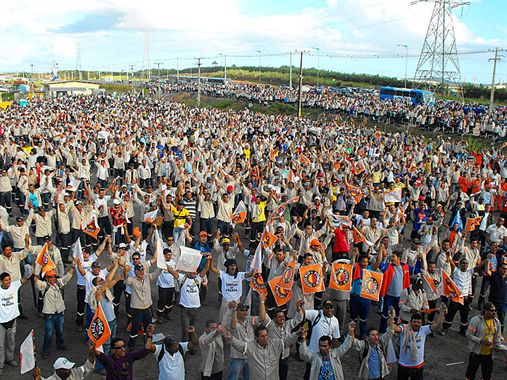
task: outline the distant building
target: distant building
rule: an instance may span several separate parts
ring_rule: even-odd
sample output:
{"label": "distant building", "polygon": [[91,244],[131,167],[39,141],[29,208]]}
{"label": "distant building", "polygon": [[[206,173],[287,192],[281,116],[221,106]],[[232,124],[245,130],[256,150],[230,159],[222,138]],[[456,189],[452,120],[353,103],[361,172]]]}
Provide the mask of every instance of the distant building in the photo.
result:
{"label": "distant building", "polygon": [[102,91],[99,87],[99,84],[85,82],[75,81],[58,81],[54,82],[44,83],[44,92],[47,97],[55,97],[67,95],[90,95],[94,93]]}

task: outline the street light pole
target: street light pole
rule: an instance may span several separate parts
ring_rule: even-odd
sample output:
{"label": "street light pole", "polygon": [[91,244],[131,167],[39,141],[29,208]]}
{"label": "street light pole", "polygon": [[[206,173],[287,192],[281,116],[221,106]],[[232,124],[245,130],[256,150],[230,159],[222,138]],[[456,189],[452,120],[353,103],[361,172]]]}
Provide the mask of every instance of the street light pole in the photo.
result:
{"label": "street light pole", "polygon": [[220,53],[219,55],[224,57],[224,85],[227,80],[227,59],[226,61],[227,55],[225,54]]}
{"label": "street light pole", "polygon": [[300,54],[300,68],[299,81],[298,100],[298,117],[301,118],[302,114],[302,93],[303,73],[303,51],[301,51]]}
{"label": "street light pole", "polygon": [[408,55],[408,46],[405,44],[397,44],[397,46],[405,48],[405,73],[404,84],[404,88],[407,88],[407,73]]}
{"label": "street light pole", "polygon": [[292,50],[289,54],[289,88],[292,89]]}
{"label": "street light pole", "polygon": [[259,53],[259,75],[258,82],[260,86],[261,79],[262,67],[262,63],[261,59],[262,55],[262,51],[258,50],[255,52]]}
{"label": "street light pole", "polygon": [[313,49],[317,51],[317,71],[318,69],[317,76],[317,87],[319,87],[320,77],[320,48],[317,47],[313,47]]}
{"label": "street light pole", "polygon": [[198,108],[200,108],[201,88],[201,69],[200,71],[201,65],[201,58],[197,58],[198,62],[198,89],[197,100],[197,104]]}

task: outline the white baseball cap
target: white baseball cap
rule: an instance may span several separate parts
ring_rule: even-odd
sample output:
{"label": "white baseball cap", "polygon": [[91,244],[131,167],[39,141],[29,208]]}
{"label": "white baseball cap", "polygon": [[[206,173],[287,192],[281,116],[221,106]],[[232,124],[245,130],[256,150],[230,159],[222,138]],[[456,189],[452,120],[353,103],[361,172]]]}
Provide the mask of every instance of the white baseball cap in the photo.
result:
{"label": "white baseball cap", "polygon": [[74,367],[75,363],[65,358],[61,357],[57,359],[54,364],[53,367],[55,370],[62,369],[71,369]]}

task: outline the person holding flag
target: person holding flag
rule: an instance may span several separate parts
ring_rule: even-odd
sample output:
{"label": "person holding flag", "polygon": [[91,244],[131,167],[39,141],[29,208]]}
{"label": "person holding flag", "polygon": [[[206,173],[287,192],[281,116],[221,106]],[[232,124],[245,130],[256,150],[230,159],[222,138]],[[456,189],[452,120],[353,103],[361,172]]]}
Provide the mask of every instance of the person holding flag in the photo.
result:
{"label": "person holding flag", "polygon": [[64,268],[63,261],[61,257],[60,250],[52,243],[51,236],[45,236],[43,239],[45,245],[30,246],[28,250],[32,254],[37,257],[35,264],[35,268],[34,272],[36,275],[40,274],[47,262],[52,262],[55,266],[55,271],[58,276],[63,277],[64,273]]}
{"label": "person holding flag", "polygon": [[363,270],[367,270],[376,271],[382,261],[383,256],[382,251],[377,255],[377,260],[370,264],[370,259],[368,255],[359,255],[359,248],[354,246],[352,257],[353,266],[351,295],[350,300],[350,319],[356,322],[359,317],[360,336],[362,340],[365,335],[366,337],[367,328],[367,324],[369,313],[369,309],[371,304],[371,300],[367,298],[361,297],[363,273]]}
{"label": "person holding flag", "polygon": [[[462,258],[459,262],[459,269],[455,264],[453,260],[449,260],[452,270],[452,274],[451,278],[460,294],[456,297],[450,297],[449,309],[443,324],[443,328],[440,334],[444,337],[452,325],[453,320],[456,313],[459,309],[461,318],[460,333],[461,335],[466,336],[466,332],[468,328],[468,323],[469,305],[472,299],[473,294],[472,283],[472,278],[474,273],[487,263],[486,260],[472,268],[469,268],[469,263],[466,258]],[[445,280],[450,284],[450,278]],[[449,284],[443,284],[445,288]]]}
{"label": "person holding flag", "polygon": [[53,334],[56,329],[56,337],[57,349],[64,351],[68,349],[64,342],[64,317],[65,305],[62,288],[70,281],[74,273],[75,258],[72,263],[72,267],[69,270],[63,277],[59,278],[54,269],[47,271],[43,277],[45,281],[40,280],[38,276],[34,276],[34,282],[36,287],[42,295],[42,307],[41,311],[44,317],[44,338],[42,354],[43,359],[49,358],[49,350],[52,344]]}

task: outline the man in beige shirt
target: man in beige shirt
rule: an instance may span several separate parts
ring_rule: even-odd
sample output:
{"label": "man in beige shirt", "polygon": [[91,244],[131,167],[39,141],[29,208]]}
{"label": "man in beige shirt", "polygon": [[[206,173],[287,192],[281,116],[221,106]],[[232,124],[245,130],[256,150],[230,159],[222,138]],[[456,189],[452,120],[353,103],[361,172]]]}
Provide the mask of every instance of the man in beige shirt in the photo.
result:
{"label": "man in beige shirt", "polygon": [[56,329],[56,342],[58,350],[67,350],[67,347],[64,343],[63,331],[65,306],[62,288],[69,282],[73,275],[75,262],[73,262],[73,265],[67,273],[62,278],[58,278],[56,271],[52,270],[48,271],[45,275],[45,281],[41,281],[35,275],[34,279],[35,285],[42,294],[43,305],[42,310],[44,317],[44,338],[42,355],[43,359],[47,359],[49,355],[49,350],[51,346],[53,335]]}
{"label": "man in beige shirt", "polygon": [[126,278],[124,281],[125,284],[131,286],[132,292],[131,298],[132,322],[128,346],[131,351],[134,349],[137,337],[142,323],[145,332],[152,321],[150,308],[153,302],[151,292],[151,282],[158,278],[160,272],[160,268],[150,274],[145,274],[145,266],[141,264],[138,264],[134,266],[135,277],[128,277],[130,266],[126,265],[124,269]]}
{"label": "man in beige shirt", "polygon": [[38,214],[35,214],[33,217],[35,224],[35,235],[38,245],[44,244],[44,237],[52,235],[52,218],[55,213],[55,210],[46,211],[43,207],[38,207]]}
{"label": "man in beige shirt", "polygon": [[10,233],[13,243],[14,251],[22,251],[25,247],[25,243],[26,235],[30,233],[29,228],[33,218],[33,211],[31,211],[25,221],[22,217],[16,217],[16,225],[2,225],[0,220],[0,228],[5,232]]}
{"label": "man in beige shirt", "polygon": [[[2,255],[0,255],[0,273],[8,272],[11,277],[11,281],[21,280],[22,276],[21,272],[20,263],[26,257],[28,252],[27,250],[23,250],[19,252],[14,252],[11,246],[5,246],[3,250]],[[18,293],[18,305],[20,313],[19,319],[28,319],[23,313],[21,305],[21,298]]]}

